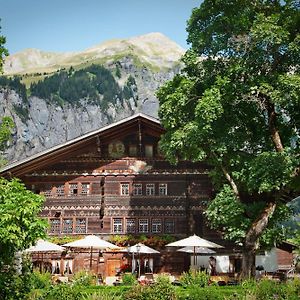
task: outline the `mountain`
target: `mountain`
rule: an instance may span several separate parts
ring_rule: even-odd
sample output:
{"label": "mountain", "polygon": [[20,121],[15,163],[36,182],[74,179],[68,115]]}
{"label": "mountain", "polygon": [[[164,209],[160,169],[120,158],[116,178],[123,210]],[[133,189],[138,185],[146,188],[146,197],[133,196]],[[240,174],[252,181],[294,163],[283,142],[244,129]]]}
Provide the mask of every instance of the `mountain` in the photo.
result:
{"label": "mountain", "polygon": [[46,52],[36,49],[28,49],[10,56],[5,60],[4,69],[4,74],[9,75],[22,74],[31,73],[29,74],[40,73],[50,73],[62,68],[76,67],[81,68],[91,64],[102,64],[114,61],[119,57],[130,56],[135,57],[143,64],[161,69],[164,68],[171,68],[177,62],[184,52],[181,47],[160,33],[152,33],[127,39],[111,40],[85,50],[80,52],[58,53],[52,52]]}
{"label": "mountain", "polygon": [[10,56],[5,60],[4,69],[4,77],[0,77],[0,106],[1,116],[7,115],[12,117],[16,125],[15,131],[5,156],[9,162],[15,161],[56,145],[103,126],[138,112],[142,112],[157,117],[158,101],[154,92],[165,82],[171,79],[182,68],[179,60],[184,51],[181,47],[160,33],[151,33],[146,35],[125,39],[108,41],[80,52],[60,53],[45,52],[37,49],[28,49]]}

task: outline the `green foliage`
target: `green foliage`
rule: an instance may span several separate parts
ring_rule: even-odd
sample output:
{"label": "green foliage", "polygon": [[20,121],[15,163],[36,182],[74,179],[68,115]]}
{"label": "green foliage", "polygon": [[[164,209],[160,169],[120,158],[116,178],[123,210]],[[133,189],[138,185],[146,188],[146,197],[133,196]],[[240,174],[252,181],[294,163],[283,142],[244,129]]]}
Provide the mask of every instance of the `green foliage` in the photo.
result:
{"label": "green foliage", "polygon": [[[4,45],[6,42],[6,38],[4,36],[0,35],[0,73],[2,73],[3,63],[4,57],[7,56],[8,56],[8,51],[4,46]],[[1,30],[1,26],[0,28]]]}
{"label": "green foliage", "polygon": [[52,285],[49,289],[43,291],[42,295],[41,295],[35,299],[38,300],[58,300],[56,299],[65,300],[81,300],[82,296],[81,287],[76,285],[72,285],[65,283],[61,283],[56,285]]}
{"label": "green foliage", "polygon": [[14,104],[13,107],[14,110],[18,116],[19,116],[23,123],[25,123],[29,118],[29,111],[27,107],[22,105],[23,104],[19,105]]}
{"label": "green foliage", "polygon": [[155,284],[151,286],[147,286],[137,285],[133,286],[131,290],[128,291],[125,295],[125,299],[130,300],[128,299],[141,300],[174,300],[176,299],[175,288],[170,282],[168,277],[162,276],[162,275],[157,278],[157,280]]}
{"label": "green foliage", "polygon": [[123,274],[122,278],[122,282],[124,285],[131,286],[135,284],[136,282],[137,284],[136,276],[130,273],[126,273],[124,274]]}
{"label": "green foliage", "polygon": [[159,249],[163,248],[166,244],[170,243],[175,241],[175,240],[174,236],[169,235],[165,234],[167,235],[155,236],[150,236],[142,235],[138,236],[128,235],[114,235],[110,237],[109,241],[120,246],[126,247],[127,246],[136,244],[140,242],[152,248]]}
{"label": "green foliage", "polygon": [[[183,72],[164,85],[157,93],[160,103],[159,117],[166,131],[161,141],[161,149],[170,161],[176,162],[180,159],[204,160],[211,165],[211,176],[217,191],[216,197],[210,204],[206,213],[211,226],[223,232],[225,237],[246,246],[248,233],[256,232],[251,236],[256,239],[251,245],[262,247],[273,245],[285,237],[280,223],[289,215],[289,210],[285,208],[286,194],[290,194],[290,200],[299,193],[300,141],[299,137],[300,125],[300,91],[299,87],[300,77],[300,40],[299,29],[300,11],[296,1],[247,1],[243,0],[223,1],[204,0],[199,8],[194,9],[188,23],[188,42],[192,45],[182,59],[185,65]],[[268,203],[276,203],[275,212],[269,211],[263,226],[256,226],[264,218]]]}
{"label": "green foliage", "polygon": [[180,281],[183,286],[193,286],[204,287],[208,286],[209,281],[209,277],[210,277],[206,272],[194,270],[190,270],[187,272],[183,272],[183,273],[180,278]]}
{"label": "green foliage", "polygon": [[121,74],[120,65],[118,64],[116,64],[116,67],[115,74],[117,78],[121,78]]}
{"label": "green foliage", "polygon": [[[266,202],[262,201],[257,201],[249,204],[241,203],[228,185],[225,185],[211,202],[205,212],[207,218],[211,224],[212,228],[218,229],[222,227],[224,233],[223,235],[226,239],[234,241],[238,244],[242,243],[248,228],[252,222],[254,222],[257,217],[264,208]],[[273,246],[276,241],[280,242],[286,235],[286,228],[279,226],[284,221],[291,217],[291,208],[283,204],[278,204],[277,208],[269,220],[269,225],[259,239],[260,245],[265,249]]]}
{"label": "green foliage", "polygon": [[[223,291],[219,288],[211,287],[202,288],[198,286],[194,286],[191,288],[189,288],[183,293],[178,296],[178,300],[196,300],[200,299],[211,300],[220,300],[229,299],[226,297],[225,299]],[[235,298],[233,299],[237,299],[239,298]]]}
{"label": "green foliage", "polygon": [[278,299],[292,299],[290,298],[286,298],[286,293],[285,286],[277,283],[277,282],[270,280],[261,280],[257,285],[255,291],[254,290],[255,299],[259,300]]}
{"label": "green foliage", "polygon": [[74,69],[70,69],[68,72],[64,70],[60,71],[53,75],[47,77],[43,80],[36,83],[32,83],[30,89],[32,95],[55,102],[62,106],[65,103],[69,103],[73,105],[80,105],[80,99],[86,99],[91,103],[101,104],[105,107],[107,107],[109,103],[115,104],[118,97],[122,101],[122,91],[118,84],[115,80],[111,72],[102,66],[96,65],[92,65],[87,68],[75,71]]}
{"label": "green foliage", "polygon": [[0,269],[7,265],[11,265],[15,252],[26,249],[30,246],[39,238],[44,237],[46,226],[46,222],[38,217],[39,212],[41,211],[44,198],[31,192],[25,188],[24,184],[17,179],[7,180],[3,178],[0,178],[0,258]]}
{"label": "green foliage", "polygon": [[51,274],[48,272],[41,272],[34,270],[31,274],[30,278],[32,287],[34,289],[46,289],[50,287],[51,283]]}
{"label": "green foliage", "polygon": [[83,271],[81,271],[74,274],[73,281],[74,285],[77,285],[85,287],[89,286],[96,283],[96,278],[95,274],[89,272]]}
{"label": "green foliage", "polygon": [[12,77],[0,76],[0,87],[7,88],[14,90],[21,96],[24,103],[27,103],[27,96],[26,89],[25,85],[21,83],[20,78],[21,77],[15,76]]}
{"label": "green foliage", "polygon": [[14,124],[11,118],[9,117],[3,117],[1,122],[0,125],[0,151],[2,151],[5,149],[7,145],[7,141],[9,141],[11,137],[12,133],[12,129],[14,128]]}

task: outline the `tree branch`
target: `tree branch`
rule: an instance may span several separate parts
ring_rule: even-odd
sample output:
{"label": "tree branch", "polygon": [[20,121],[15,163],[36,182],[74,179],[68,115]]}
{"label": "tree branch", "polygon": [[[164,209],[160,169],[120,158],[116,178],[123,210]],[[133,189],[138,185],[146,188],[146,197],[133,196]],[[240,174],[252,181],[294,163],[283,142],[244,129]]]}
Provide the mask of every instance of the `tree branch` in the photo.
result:
{"label": "tree branch", "polygon": [[[226,179],[229,183],[232,189],[238,200],[240,200],[240,196],[239,192],[238,187],[233,179],[227,170],[221,162],[219,163],[223,173]],[[212,152],[216,159],[218,160],[218,159],[217,155],[213,152]]]}
{"label": "tree branch", "polygon": [[249,248],[258,246],[257,245],[257,241],[258,239],[266,228],[269,222],[270,217],[271,217],[274,212],[276,207],[276,203],[274,202],[269,202],[261,213],[252,224],[250,229],[248,231],[245,238],[245,246],[249,247]]}
{"label": "tree branch", "polygon": [[270,103],[267,103],[267,107],[269,122],[269,128],[271,135],[272,140],[274,144],[275,148],[277,152],[282,152],[284,149],[279,132],[276,126],[276,114],[274,104]]}

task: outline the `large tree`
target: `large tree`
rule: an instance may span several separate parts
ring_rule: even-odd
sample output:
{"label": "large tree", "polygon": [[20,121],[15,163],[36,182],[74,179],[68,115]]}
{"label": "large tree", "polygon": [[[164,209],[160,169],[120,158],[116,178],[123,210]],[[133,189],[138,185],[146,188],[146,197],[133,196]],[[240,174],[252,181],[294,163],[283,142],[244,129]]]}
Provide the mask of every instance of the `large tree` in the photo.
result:
{"label": "large tree", "polygon": [[222,231],[224,236],[242,246],[243,256],[242,277],[246,278],[255,275],[255,255],[258,249],[273,245],[284,237],[283,227],[277,225],[290,214],[286,204],[299,190],[300,104],[300,77],[299,73],[300,59],[300,24],[299,1],[263,0],[204,0],[200,7],[194,9],[188,23],[188,41],[191,47],[183,57],[185,67],[182,73],[163,86],[157,93],[160,103],[159,115],[163,125],[167,131],[162,140],[162,148],[168,158],[174,162],[178,159],[206,160],[212,167],[211,175],[217,191],[216,196],[211,202],[206,211],[206,215],[212,227]]}

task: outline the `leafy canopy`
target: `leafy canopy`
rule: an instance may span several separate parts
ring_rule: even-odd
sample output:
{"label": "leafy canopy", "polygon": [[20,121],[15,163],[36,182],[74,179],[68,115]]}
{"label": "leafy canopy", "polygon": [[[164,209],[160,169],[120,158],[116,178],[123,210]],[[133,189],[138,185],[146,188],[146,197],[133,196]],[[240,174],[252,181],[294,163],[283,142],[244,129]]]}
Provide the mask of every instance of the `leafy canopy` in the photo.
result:
{"label": "leafy canopy", "polygon": [[13,259],[15,251],[23,250],[31,245],[39,238],[45,236],[46,222],[37,216],[41,210],[44,199],[42,196],[37,195],[30,191],[17,179],[7,180],[3,178],[0,178],[0,265],[1,270],[1,265],[9,263]]}
{"label": "leafy canopy", "polygon": [[200,7],[194,9],[187,25],[188,39],[191,47],[183,57],[185,67],[182,73],[162,87],[157,93],[160,103],[159,117],[167,131],[162,140],[161,146],[168,159],[175,162],[179,159],[205,160],[213,166],[211,176],[219,192],[207,211],[207,216],[213,227],[223,230],[228,238],[240,243],[263,210],[268,202],[277,202],[277,208],[270,218],[264,234],[257,241],[259,245],[271,244],[283,236],[279,233],[278,222],[287,217],[288,211],[284,205],[280,204],[284,193],[294,191],[299,176],[300,108],[300,76],[299,72],[300,60],[300,24],[299,1],[243,0],[205,0]]}

